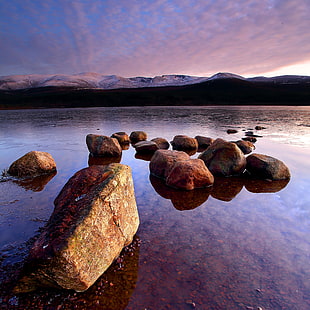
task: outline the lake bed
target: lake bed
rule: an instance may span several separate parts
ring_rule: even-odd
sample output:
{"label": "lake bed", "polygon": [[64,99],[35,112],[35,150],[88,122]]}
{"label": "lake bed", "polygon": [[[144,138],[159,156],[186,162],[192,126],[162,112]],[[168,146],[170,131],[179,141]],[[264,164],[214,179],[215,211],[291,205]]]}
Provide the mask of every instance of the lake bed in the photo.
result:
{"label": "lake bed", "polygon": [[[254,133],[264,136],[257,139],[255,152],[273,156],[283,161],[291,171],[290,182],[275,185],[264,182],[248,182],[239,178],[220,178],[212,188],[183,192],[168,189],[149,173],[148,161],[137,157],[132,147],[123,151],[121,162],[132,167],[136,198],[140,219],[140,226],[132,247],[122,252],[122,266],[116,262],[89,291],[82,293],[52,291],[45,291],[19,296],[3,296],[0,304],[15,307],[44,307],[48,303],[56,309],[120,309],[256,309],[306,309],[310,307],[310,197],[308,190],[310,183],[310,107],[267,107],[212,106],[206,107],[156,107],[55,109],[0,111],[0,169],[5,171],[13,161],[32,150],[49,152],[55,159],[58,173],[51,178],[32,183],[15,181],[0,182],[0,254],[1,272],[8,274],[12,271],[10,267],[21,263],[27,254],[29,241],[47,221],[53,210],[53,201],[68,179],[77,171],[88,166],[89,156],[85,141],[86,135],[92,133],[110,136],[115,132],[141,130],[147,132],[149,138],[162,137],[170,141],[178,134],[193,136],[200,135],[236,141],[244,137],[244,132],[259,125],[267,128]],[[238,130],[237,134],[226,134],[229,128]]]}

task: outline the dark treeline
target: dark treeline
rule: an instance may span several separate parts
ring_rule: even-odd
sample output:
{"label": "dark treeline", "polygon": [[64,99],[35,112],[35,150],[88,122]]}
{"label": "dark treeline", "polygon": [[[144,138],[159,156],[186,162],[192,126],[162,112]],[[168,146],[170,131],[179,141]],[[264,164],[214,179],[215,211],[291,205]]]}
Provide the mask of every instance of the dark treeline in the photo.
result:
{"label": "dark treeline", "polygon": [[275,83],[270,81],[266,82],[256,82],[230,78],[213,80],[197,84],[184,86],[165,87],[140,88],[107,90],[93,89],[80,89],[69,87],[47,87],[10,91],[0,91],[0,109],[35,108],[87,107],[114,106],[183,106],[224,105],[310,105],[310,84],[306,82],[302,83],[288,84]]}

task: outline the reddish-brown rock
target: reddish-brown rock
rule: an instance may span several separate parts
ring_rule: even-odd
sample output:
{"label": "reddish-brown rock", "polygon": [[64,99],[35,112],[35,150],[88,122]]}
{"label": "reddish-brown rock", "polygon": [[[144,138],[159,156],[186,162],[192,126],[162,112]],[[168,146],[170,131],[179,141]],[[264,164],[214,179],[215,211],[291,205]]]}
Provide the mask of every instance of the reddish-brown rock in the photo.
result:
{"label": "reddish-brown rock", "polygon": [[235,143],[241,150],[244,154],[248,154],[252,152],[254,149],[255,151],[255,145],[251,142],[249,141],[239,140],[235,142],[232,143]]}
{"label": "reddish-brown rock", "polygon": [[127,133],[125,132],[116,132],[111,135],[111,138],[116,138],[121,146],[123,144],[128,144],[130,143],[130,139]]}
{"label": "reddish-brown rock", "polygon": [[198,148],[201,149],[205,149],[209,147],[214,141],[215,140],[209,137],[201,136],[195,136],[196,141],[197,139],[198,144]]}
{"label": "reddish-brown rock", "polygon": [[174,150],[182,151],[189,152],[187,151],[192,151],[196,152],[198,149],[198,143],[196,139],[194,138],[189,137],[185,135],[176,135],[171,143],[172,146]]}
{"label": "reddish-brown rock", "polygon": [[89,288],[119,255],[123,247],[131,243],[139,224],[139,220],[134,192],[133,182],[130,167],[115,163],[107,166],[93,166],[80,170],[68,181],[55,200],[55,209],[49,220],[31,249],[27,262],[24,276],[15,288],[15,292],[25,292],[33,290],[39,287],[59,287],[79,291],[83,291]]}
{"label": "reddish-brown rock", "polygon": [[133,146],[135,149],[137,153],[153,153],[157,150],[159,149],[157,144],[155,142],[151,141],[140,141],[136,143]]}
{"label": "reddish-brown rock", "polygon": [[168,141],[164,138],[159,137],[157,138],[151,139],[151,141],[155,142],[158,146],[159,149],[169,149],[170,145]]}
{"label": "reddish-brown rock", "polygon": [[178,161],[189,160],[190,156],[186,153],[181,151],[165,150],[157,150],[151,159],[149,167],[150,167],[150,173],[158,177],[163,178],[165,179],[169,174],[172,167],[173,167],[174,163]]}
{"label": "reddish-brown rock", "polygon": [[222,139],[216,139],[210,146],[207,150],[200,154],[199,158],[203,160],[210,171],[213,175],[226,176],[238,175],[242,174],[245,168],[246,164],[246,159],[244,155],[238,146],[234,143],[228,142]]}
{"label": "reddish-brown rock", "polygon": [[25,177],[31,177],[50,173],[56,171],[56,164],[53,158],[50,154],[46,152],[36,151],[31,151],[26,154],[12,163],[9,168],[8,173],[14,176]]}
{"label": "reddish-brown rock", "polygon": [[196,188],[200,188],[209,186],[213,184],[214,180],[213,176],[205,165],[201,159],[190,159],[185,161],[179,161],[175,162],[175,163],[171,169],[169,174],[166,179],[166,184],[174,188],[185,190],[192,190]]}
{"label": "reddish-brown rock", "polygon": [[260,179],[279,180],[284,180],[290,178],[290,172],[287,166],[280,160],[273,157],[261,154],[251,154],[246,159],[247,163],[246,168],[251,177]]}
{"label": "reddish-brown rock", "polygon": [[120,157],[122,153],[122,149],[117,139],[106,136],[92,134],[88,134],[86,137],[86,142],[89,152],[94,156]]}
{"label": "reddish-brown rock", "polygon": [[131,132],[130,136],[130,140],[132,144],[134,144],[140,141],[144,141],[147,140],[147,133],[143,131],[134,131],[132,132]]}

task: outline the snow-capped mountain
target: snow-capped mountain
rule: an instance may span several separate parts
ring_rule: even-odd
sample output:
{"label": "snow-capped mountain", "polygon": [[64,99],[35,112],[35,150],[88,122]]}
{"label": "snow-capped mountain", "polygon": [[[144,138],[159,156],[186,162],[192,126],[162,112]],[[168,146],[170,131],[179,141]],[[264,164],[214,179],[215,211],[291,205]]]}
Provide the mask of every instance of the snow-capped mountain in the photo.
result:
{"label": "snow-capped mountain", "polygon": [[0,76],[0,90],[14,90],[53,86],[66,87],[72,87],[86,89],[110,89],[133,88],[158,87],[171,86],[181,86],[222,79],[236,79],[254,82],[270,82],[280,84],[285,84],[310,83],[310,76],[282,76],[269,78],[265,77],[244,78],[242,76],[230,73],[224,73],[220,72],[210,77],[202,77],[182,75],[166,75],[151,77],[136,77],[126,78],[115,75],[104,75],[97,73],[83,73],[72,75],[65,75],[61,74],[57,75],[40,75],[36,74],[30,75],[20,75]]}
{"label": "snow-capped mountain", "polygon": [[86,88],[111,89],[126,88],[160,87],[163,86],[178,86],[192,84],[202,82],[208,79],[204,77],[198,77],[182,75],[168,75],[156,76],[152,78],[146,77],[138,77],[126,78],[115,75],[104,75],[96,73],[80,73],[82,74],[70,75],[22,75],[0,76],[0,90],[11,90],[35,88],[39,87],[56,86]]}

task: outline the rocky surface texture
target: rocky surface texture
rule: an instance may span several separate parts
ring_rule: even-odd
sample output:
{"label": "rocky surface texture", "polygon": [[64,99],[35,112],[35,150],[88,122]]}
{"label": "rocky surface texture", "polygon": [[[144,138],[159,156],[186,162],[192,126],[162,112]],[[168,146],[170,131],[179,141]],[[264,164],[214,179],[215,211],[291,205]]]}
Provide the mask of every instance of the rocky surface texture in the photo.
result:
{"label": "rocky surface texture", "polygon": [[56,172],[56,164],[53,158],[50,154],[46,152],[36,151],[31,151],[26,154],[12,163],[7,171],[11,175],[21,177],[32,177],[41,175]]}
{"label": "rocky surface texture", "polygon": [[176,135],[171,142],[171,144],[174,150],[183,151],[184,151],[191,154],[190,155],[194,154],[198,149],[198,142],[195,138],[189,137],[185,135]]}
{"label": "rocky surface texture", "polygon": [[123,144],[128,144],[130,143],[130,139],[127,133],[125,132],[116,132],[111,135],[111,138],[116,138],[121,146]]}
{"label": "rocky surface texture", "polygon": [[214,175],[225,176],[240,175],[244,172],[246,165],[246,159],[243,153],[238,146],[234,143],[228,142],[222,139],[216,139],[204,152],[199,155],[199,158],[203,160],[210,171]]}
{"label": "rocky surface texture", "polygon": [[159,137],[151,139],[151,141],[155,142],[158,146],[159,149],[169,149],[170,145],[168,141],[164,138]]}
{"label": "rocky surface texture", "polygon": [[260,179],[279,180],[284,180],[290,178],[290,173],[288,167],[280,160],[273,157],[261,154],[252,154],[247,157],[246,162],[247,160],[246,168],[251,177]]}
{"label": "rocky surface texture", "polygon": [[161,150],[157,150],[159,151],[156,151],[151,159],[149,167],[150,167],[150,173],[153,175],[157,176],[157,177],[166,179],[174,165],[177,161],[190,160],[190,156],[186,153],[181,151]]}
{"label": "rocky surface texture", "polygon": [[84,291],[88,289],[103,273],[119,255],[123,248],[131,243],[139,225],[139,218],[134,193],[133,181],[130,167],[114,163],[107,166],[93,166],[81,170],[69,179],[55,200],[55,209],[49,220],[31,249],[25,265],[23,276],[15,288],[15,293],[28,292],[41,287],[54,287]]}
{"label": "rocky surface texture", "polygon": [[88,134],[86,137],[86,142],[89,152],[94,156],[116,157],[117,157],[121,156],[122,150],[122,149],[117,139],[102,135]]}
{"label": "rocky surface texture", "polygon": [[144,141],[147,140],[148,136],[147,138],[147,133],[146,133],[143,131],[135,131],[131,132],[130,136],[130,140],[132,144],[134,144],[140,141]]}
{"label": "rocky surface texture", "polygon": [[179,189],[188,190],[192,190],[196,188],[201,188],[209,186],[213,184],[214,180],[213,176],[205,165],[201,159],[188,159],[190,160],[176,162],[173,166],[166,180],[166,185]]}

